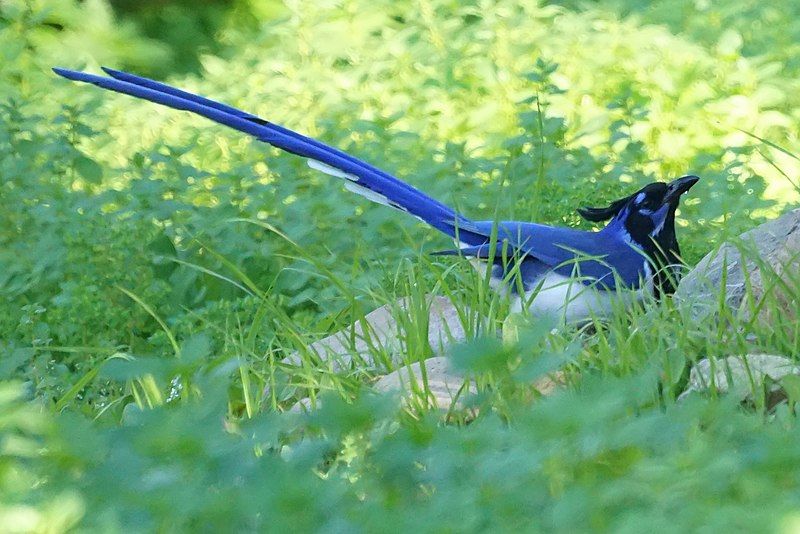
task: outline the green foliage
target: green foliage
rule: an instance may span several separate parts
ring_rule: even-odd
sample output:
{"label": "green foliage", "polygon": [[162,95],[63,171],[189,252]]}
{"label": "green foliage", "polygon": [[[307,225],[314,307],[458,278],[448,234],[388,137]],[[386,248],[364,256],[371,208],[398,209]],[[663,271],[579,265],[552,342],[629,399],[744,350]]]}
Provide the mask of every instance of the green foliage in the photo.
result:
{"label": "green foliage", "polygon": [[[741,526],[761,530],[796,523],[797,427],[793,414],[797,385],[787,381],[790,402],[772,410],[762,401],[749,412],[717,398],[675,403],[693,361],[759,350],[796,356],[800,339],[790,321],[773,327],[723,314],[733,330],[695,321],[672,302],[649,303],[583,331],[564,330],[507,316],[506,306],[468,266],[424,254],[449,244],[424,226],[356,198],[294,158],[193,117],[56,79],[48,70],[55,64],[94,70],[101,62],[153,74],[325,140],[393,173],[472,216],[582,225],[574,208],[606,203],[649,181],[693,173],[704,177],[681,209],[678,229],[688,264],[721,242],[797,202],[798,151],[797,20],[759,2],[637,2],[387,1],[174,3],[159,11],[116,1],[116,15],[104,0],[12,1],[0,2],[0,402],[0,523],[24,530],[365,530],[475,531],[498,526],[531,530],[679,530]],[[333,372],[304,349],[310,342],[355,321],[377,306],[409,295],[410,306],[391,309],[406,331],[406,364],[428,357],[426,293],[446,295],[456,303],[475,342],[453,351],[454,362],[478,381],[480,392],[447,417],[368,393],[375,369]],[[530,382],[563,365],[568,389],[544,400]],[[305,396],[322,406],[310,416],[280,413]],[[278,360],[298,349],[303,366],[287,370]],[[767,300],[764,308],[781,318],[786,300]],[[375,360],[388,363],[388,355],[375,348]],[[502,327],[504,342],[491,338]]]}

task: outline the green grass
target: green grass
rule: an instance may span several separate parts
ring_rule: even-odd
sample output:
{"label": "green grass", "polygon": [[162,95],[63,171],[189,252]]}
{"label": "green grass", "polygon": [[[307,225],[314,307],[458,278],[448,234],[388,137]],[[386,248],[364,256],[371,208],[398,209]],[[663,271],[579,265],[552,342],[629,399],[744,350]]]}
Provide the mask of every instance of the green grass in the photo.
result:
{"label": "green grass", "polygon": [[[10,2],[0,4],[0,401],[0,527],[18,531],[476,531],[480,530],[585,531],[788,530],[797,525],[800,442],[795,414],[796,384],[786,381],[787,399],[774,407],[762,385],[754,383],[747,404],[712,390],[678,403],[695,361],[759,352],[799,357],[800,278],[788,272],[766,276],[770,289],[739,315],[718,301],[707,303],[713,314],[698,318],[686,303],[649,301],[579,327],[508,314],[508,306],[466,262],[427,254],[450,244],[419,223],[353,197],[291,157],[190,116],[58,80],[48,70],[55,64],[94,70],[100,62],[151,73],[323,139],[396,174],[473,217],[522,219],[589,228],[574,212],[581,205],[601,205],[649,181],[690,173],[703,176],[679,211],[678,232],[689,265],[725,241],[796,204],[798,164],[796,64],[785,40],[800,29],[795,17],[774,17],[773,7],[737,0],[738,10],[687,2],[689,25],[665,2],[524,2],[343,2],[337,6],[243,1],[181,10],[173,23],[133,11],[116,21],[104,2]],[[478,392],[447,412],[432,410],[419,383],[410,401],[374,394],[369,386],[384,372],[434,355],[426,340],[430,294],[453,300],[471,340],[448,351],[455,367],[476,382]],[[336,370],[307,347],[387,304],[402,333],[399,353],[373,343],[369,361]],[[533,382],[560,368],[566,385],[552,397],[541,397]],[[287,412],[301,398],[319,408],[306,413]],[[296,352],[300,365],[286,366],[281,360]]]}

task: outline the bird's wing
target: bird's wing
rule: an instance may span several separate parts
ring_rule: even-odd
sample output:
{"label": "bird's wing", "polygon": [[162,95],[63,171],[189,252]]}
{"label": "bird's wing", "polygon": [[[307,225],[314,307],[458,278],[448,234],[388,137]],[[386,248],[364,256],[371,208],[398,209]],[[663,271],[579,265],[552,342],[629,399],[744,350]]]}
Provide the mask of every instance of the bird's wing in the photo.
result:
{"label": "bird's wing", "polygon": [[474,232],[488,236],[496,235],[496,244],[490,246],[488,242],[480,245],[467,247],[463,250],[463,254],[487,258],[491,253],[498,257],[512,249],[516,255],[533,257],[547,265],[559,274],[579,277],[585,284],[593,284],[613,290],[620,283],[626,287],[636,289],[646,277],[647,259],[641,249],[633,245],[621,235],[607,231],[591,232],[526,222],[506,221],[501,222],[482,221],[474,223]]}
{"label": "bird's wing", "polygon": [[232,107],[170,86],[153,80],[111,69],[102,69],[111,77],[106,77],[54,67],[55,73],[68,79],[93,84],[102,88],[129,95],[180,110],[190,111],[224,125],[253,136],[259,140],[291,153],[307,158],[311,167],[343,180],[346,188],[371,200],[409,213],[448,235],[468,244],[479,245],[487,239],[470,231],[473,223],[445,205],[431,198],[412,186],[381,170],[361,160],[321,142]]}

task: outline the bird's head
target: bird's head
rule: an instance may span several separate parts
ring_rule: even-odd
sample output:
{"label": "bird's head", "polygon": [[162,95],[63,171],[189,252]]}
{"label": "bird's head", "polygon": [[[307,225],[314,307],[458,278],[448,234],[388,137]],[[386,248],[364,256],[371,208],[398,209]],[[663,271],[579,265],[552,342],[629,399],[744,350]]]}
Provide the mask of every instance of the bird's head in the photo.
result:
{"label": "bird's head", "polygon": [[672,266],[680,263],[680,252],[675,231],[675,213],[681,197],[700,179],[696,176],[689,175],[677,179],[669,183],[658,182],[650,183],[631,195],[617,200],[603,208],[582,208],[577,211],[585,219],[595,222],[611,220],[606,227],[606,231],[624,232],[632,242],[639,246],[651,260],[656,274],[656,292],[672,294],[677,276],[677,271]]}

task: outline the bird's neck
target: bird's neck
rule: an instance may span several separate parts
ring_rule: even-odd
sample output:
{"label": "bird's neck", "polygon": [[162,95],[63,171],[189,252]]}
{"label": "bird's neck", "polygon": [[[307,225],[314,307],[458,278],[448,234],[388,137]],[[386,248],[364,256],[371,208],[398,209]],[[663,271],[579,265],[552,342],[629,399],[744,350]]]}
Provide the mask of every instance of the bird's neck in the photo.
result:
{"label": "bird's neck", "polygon": [[670,212],[659,231],[651,235],[656,229],[650,220],[639,220],[636,215],[615,217],[600,231],[613,235],[622,235],[624,240],[641,251],[646,256],[650,271],[653,275],[654,290],[656,298],[674,293],[677,280],[678,272],[673,266],[680,265],[680,252],[674,228],[674,212]]}

